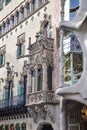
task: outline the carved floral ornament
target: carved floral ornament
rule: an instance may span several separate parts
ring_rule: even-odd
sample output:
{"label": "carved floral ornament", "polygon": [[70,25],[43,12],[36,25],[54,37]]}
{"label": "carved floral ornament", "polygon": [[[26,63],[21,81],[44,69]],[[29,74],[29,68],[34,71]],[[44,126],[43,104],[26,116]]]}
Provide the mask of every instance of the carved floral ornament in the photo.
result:
{"label": "carved floral ornament", "polygon": [[36,65],[41,65],[39,64],[43,65],[43,63],[46,63],[47,65],[51,64],[49,65],[53,66],[53,53],[48,51],[46,55],[45,56],[44,52],[42,52],[33,56],[34,55],[30,56],[30,61],[31,65],[30,63],[31,67],[32,67]]}
{"label": "carved floral ornament", "polygon": [[40,106],[32,107],[30,108],[29,106],[29,112],[30,118],[31,116],[36,124],[39,120],[46,120],[48,117],[54,124],[55,122],[55,114],[53,110],[52,110],[50,105],[43,105],[45,106]]}

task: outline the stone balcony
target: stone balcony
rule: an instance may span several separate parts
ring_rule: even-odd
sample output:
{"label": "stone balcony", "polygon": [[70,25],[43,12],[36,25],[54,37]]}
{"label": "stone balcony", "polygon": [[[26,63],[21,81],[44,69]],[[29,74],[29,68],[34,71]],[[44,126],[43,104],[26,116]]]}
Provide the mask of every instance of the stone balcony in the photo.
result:
{"label": "stone balcony", "polygon": [[55,95],[54,91],[40,91],[38,92],[32,93],[27,96],[26,101],[26,105],[32,106],[33,105],[45,104],[46,103],[51,104],[56,102]]}

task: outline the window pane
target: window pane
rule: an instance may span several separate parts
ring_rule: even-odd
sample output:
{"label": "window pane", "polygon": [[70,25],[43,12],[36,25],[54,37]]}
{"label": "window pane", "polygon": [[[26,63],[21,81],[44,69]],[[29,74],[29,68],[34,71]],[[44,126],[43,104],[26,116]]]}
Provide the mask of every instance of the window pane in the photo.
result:
{"label": "window pane", "polygon": [[31,91],[34,92],[35,90],[36,83],[35,85],[36,79],[36,73],[34,69],[31,74],[32,76],[31,82],[32,86]]}
{"label": "window pane", "polygon": [[38,68],[38,84],[37,88],[38,86],[37,91],[43,90],[42,89],[43,77],[43,71],[41,67],[39,70]]}

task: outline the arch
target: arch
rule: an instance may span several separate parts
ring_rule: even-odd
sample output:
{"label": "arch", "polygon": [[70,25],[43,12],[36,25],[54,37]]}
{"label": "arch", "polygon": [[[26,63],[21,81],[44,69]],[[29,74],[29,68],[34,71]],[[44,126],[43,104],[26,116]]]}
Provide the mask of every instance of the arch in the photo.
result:
{"label": "arch", "polygon": [[52,123],[46,122],[41,122],[40,124],[39,122],[39,126],[38,124],[37,130],[54,130],[51,124]]}
{"label": "arch", "polygon": [[9,130],[9,124],[6,124],[5,126],[5,130]]}
{"label": "arch", "polygon": [[24,121],[21,125],[21,130],[26,130],[26,123]]}
{"label": "arch", "polygon": [[20,124],[18,122],[15,126],[15,130],[20,130]]}
{"label": "arch", "polygon": [[10,126],[10,130],[14,130],[14,124],[11,124]]}

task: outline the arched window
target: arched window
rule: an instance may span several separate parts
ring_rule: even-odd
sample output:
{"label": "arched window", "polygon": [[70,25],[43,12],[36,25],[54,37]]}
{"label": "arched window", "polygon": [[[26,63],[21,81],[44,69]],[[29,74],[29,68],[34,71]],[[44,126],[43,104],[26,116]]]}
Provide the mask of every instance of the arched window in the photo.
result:
{"label": "arched window", "polygon": [[36,6],[36,0],[32,0],[31,12],[31,14],[34,10],[35,12]]}
{"label": "arched window", "polygon": [[1,130],[5,130],[5,126],[3,125],[1,125]]}
{"label": "arched window", "polygon": [[73,19],[76,15],[79,8],[79,0],[70,0],[70,19]]}
{"label": "arched window", "polygon": [[30,3],[26,3],[27,15],[27,16],[30,15]]}
{"label": "arched window", "polygon": [[81,47],[79,42],[77,38],[73,33],[69,32],[66,31],[64,37],[63,41],[64,57],[65,57],[64,59],[65,63],[64,70],[64,80],[65,84],[70,85],[77,83],[81,76],[83,69],[83,55]]}
{"label": "arched window", "polygon": [[5,125],[5,130],[9,130],[9,125],[7,125],[9,124]]}
{"label": "arched window", "polygon": [[18,122],[15,126],[15,130],[20,130],[20,124]]}
{"label": "arched window", "polygon": [[21,130],[26,130],[26,123],[22,123],[21,126]]}
{"label": "arched window", "polygon": [[14,130],[14,124],[11,124],[10,126],[10,130]]}

